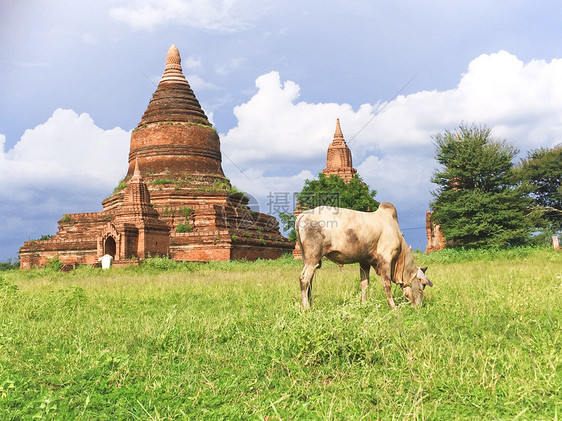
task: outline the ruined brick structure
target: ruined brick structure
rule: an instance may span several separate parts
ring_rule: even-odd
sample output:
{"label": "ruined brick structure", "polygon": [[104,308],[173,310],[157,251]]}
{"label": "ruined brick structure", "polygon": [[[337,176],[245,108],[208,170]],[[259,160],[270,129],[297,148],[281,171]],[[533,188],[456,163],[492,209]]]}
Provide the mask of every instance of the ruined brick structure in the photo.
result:
{"label": "ruined brick structure", "polygon": [[248,198],[232,187],[222,170],[219,136],[208,120],[182,72],[180,55],[176,47],[172,45],[167,54],[165,71],[141,121],[132,133],[127,176],[113,194],[102,202],[103,211],[94,213],[66,214],[59,222],[59,232],[49,240],[26,242],[20,250],[21,267],[25,269],[42,265],[55,256],[66,265],[95,264],[103,254],[113,255],[115,264],[133,264],[149,256],[166,255],[173,259],[183,261],[202,261],[240,259],[275,258],[293,249],[293,244],[280,234],[277,220],[272,216],[251,211],[248,207]]}
{"label": "ruined brick structure", "polygon": [[445,239],[440,229],[440,225],[434,224],[431,219],[432,213],[429,209],[426,213],[426,224],[427,244],[425,252],[428,253],[439,250],[443,249],[446,245]]}
{"label": "ruined brick structure", "polygon": [[[342,178],[345,183],[349,183],[357,173],[357,171],[352,165],[352,157],[351,152],[345,141],[340,125],[339,117],[336,123],[336,127],[333,140],[328,147],[327,154],[327,162],[326,167],[322,172],[328,177],[331,175],[336,175]],[[294,259],[302,259],[301,250],[297,240],[293,252]],[[302,212],[302,210],[298,208],[294,210],[295,220]]]}

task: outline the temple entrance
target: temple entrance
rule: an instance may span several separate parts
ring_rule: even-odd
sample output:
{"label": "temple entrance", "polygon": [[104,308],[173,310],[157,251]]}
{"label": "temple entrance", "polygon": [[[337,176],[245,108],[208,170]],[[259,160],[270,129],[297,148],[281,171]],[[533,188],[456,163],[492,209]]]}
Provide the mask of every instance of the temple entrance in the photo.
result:
{"label": "temple entrance", "polygon": [[116,252],[116,243],[115,239],[111,236],[110,236],[105,240],[104,247],[104,254],[108,254],[115,258]]}

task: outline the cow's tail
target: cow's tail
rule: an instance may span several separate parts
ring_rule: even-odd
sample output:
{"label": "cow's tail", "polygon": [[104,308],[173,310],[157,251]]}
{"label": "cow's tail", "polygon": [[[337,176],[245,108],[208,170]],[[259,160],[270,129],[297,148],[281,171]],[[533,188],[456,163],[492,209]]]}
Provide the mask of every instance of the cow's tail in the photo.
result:
{"label": "cow's tail", "polygon": [[301,252],[303,251],[301,239],[299,227],[301,226],[300,222],[304,215],[304,214],[301,213],[296,219],[295,222],[295,231],[297,239]]}

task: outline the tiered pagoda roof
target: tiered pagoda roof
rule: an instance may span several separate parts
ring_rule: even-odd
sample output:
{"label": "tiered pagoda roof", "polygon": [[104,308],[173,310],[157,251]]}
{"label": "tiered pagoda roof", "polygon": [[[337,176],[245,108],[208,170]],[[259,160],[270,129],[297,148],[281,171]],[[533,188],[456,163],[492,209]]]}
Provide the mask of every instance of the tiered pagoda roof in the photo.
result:
{"label": "tiered pagoda roof", "polygon": [[168,50],[164,72],[156,90],[140,122],[131,137],[128,177],[132,176],[137,158],[144,174],[149,183],[158,179],[191,179],[203,177],[203,183],[226,182],[221,164],[220,140],[182,72],[179,50],[173,44]]}
{"label": "tiered pagoda roof", "polygon": [[146,124],[171,121],[176,122],[191,122],[210,126],[208,119],[182,71],[180,53],[174,44],[169,49],[167,54],[165,70],[154,94],[146,110],[143,115],[138,127]]}

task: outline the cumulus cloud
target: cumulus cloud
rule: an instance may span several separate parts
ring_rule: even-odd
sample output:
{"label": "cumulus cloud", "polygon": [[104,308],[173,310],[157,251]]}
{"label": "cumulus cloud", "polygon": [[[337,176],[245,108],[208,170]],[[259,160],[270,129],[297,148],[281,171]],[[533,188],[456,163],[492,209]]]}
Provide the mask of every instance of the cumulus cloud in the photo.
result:
{"label": "cumulus cloud", "polygon": [[367,120],[375,108],[367,104],[355,112],[349,104],[325,103],[314,104],[296,101],[300,95],[300,87],[293,81],[281,82],[279,73],[274,71],[257,77],[256,84],[258,91],[248,102],[234,108],[234,112],[239,124],[228,132],[224,137],[223,146],[232,159],[239,164],[261,165],[272,161],[277,162],[281,160],[303,162],[324,154],[334,132],[336,120],[339,116],[343,126],[352,127],[359,127],[360,122]]}
{"label": "cumulus cloud", "polygon": [[255,2],[236,0],[208,0],[204,1],[194,0],[132,0],[127,5],[110,8],[109,15],[113,18],[124,22],[136,29],[146,29],[151,30],[159,26],[167,24],[178,24],[211,31],[224,32],[234,32],[245,29],[258,11],[264,9],[269,1],[261,2],[257,6]]}
{"label": "cumulus cloud", "polygon": [[[394,202],[407,218],[406,224],[421,230],[424,224],[424,216],[434,188],[429,179],[436,166],[432,136],[445,130],[455,130],[461,122],[485,125],[492,129],[493,137],[504,138],[523,152],[540,147],[552,147],[562,141],[562,59],[555,59],[548,63],[542,60],[533,60],[525,64],[515,56],[504,51],[493,54],[482,55],[471,62],[466,73],[462,75],[456,88],[445,91],[424,91],[405,96],[400,96],[387,103],[364,104],[355,109],[349,104],[299,102],[300,88],[294,81],[283,81],[276,71],[258,77],[256,81],[257,92],[251,99],[233,109],[239,123],[222,137],[223,149],[235,163],[251,175],[255,170],[259,175],[256,182],[267,187],[269,178],[277,180],[284,177],[296,181],[295,176],[304,168],[324,168],[326,150],[333,137],[336,118],[340,118],[343,132],[352,152],[358,172],[370,186],[378,191],[377,199]],[[303,185],[296,182],[291,185],[298,192]]]}
{"label": "cumulus cloud", "polygon": [[231,162],[223,162],[223,169],[233,185],[250,196],[252,202],[259,204],[259,211],[277,216],[281,213],[291,213],[294,209],[296,205],[295,198],[295,193],[301,190],[305,180],[312,179],[317,175],[308,170],[302,170],[296,174],[287,176],[283,175],[275,176],[264,174],[263,170],[252,168],[242,170]]}
{"label": "cumulus cloud", "polygon": [[389,103],[387,108],[376,119],[371,128],[371,134],[379,137],[389,145],[394,144],[402,145],[404,136],[409,136],[411,144],[425,144],[430,136],[446,128],[453,129],[461,122],[484,124],[491,128],[494,136],[506,139],[517,146],[523,151],[542,146],[552,147],[562,139],[560,115],[562,108],[562,59],[556,59],[548,63],[542,60],[533,60],[526,65],[515,56],[503,51],[489,55],[482,55],[471,62],[466,73],[461,78],[457,87],[447,91],[426,91],[406,96],[401,96]]}
{"label": "cumulus cloud", "polygon": [[224,146],[237,163],[254,165],[282,159],[297,160],[320,159],[333,135],[336,116],[340,118],[344,135],[355,153],[365,157],[372,153],[397,152],[407,153],[406,148],[427,149],[426,155],[432,156],[432,136],[446,129],[455,129],[461,122],[483,124],[491,128],[496,137],[505,138],[523,150],[544,146],[553,146],[562,140],[562,124],[560,118],[562,107],[562,59],[556,59],[548,63],[537,59],[525,64],[509,53],[502,51],[495,54],[481,56],[472,61],[456,88],[448,91],[424,91],[406,96],[400,96],[388,103],[364,104],[355,110],[348,104],[299,102],[300,88],[294,81],[282,81],[277,71],[259,76],[256,81],[257,93],[247,102],[236,107],[233,111],[239,123],[224,136]]}
{"label": "cumulus cloud", "polygon": [[126,172],[130,133],[118,128],[107,130],[97,127],[88,114],[78,114],[71,110],[57,109],[46,122],[26,131],[16,145],[10,150],[5,150],[6,137],[0,134],[0,172],[2,179],[0,186],[0,214],[4,223],[0,224],[0,236],[3,240],[1,245],[3,249],[7,247],[14,251],[26,240],[45,234],[53,234],[56,230],[56,222],[64,213],[100,210],[102,198],[109,195]]}
{"label": "cumulus cloud", "polygon": [[6,193],[6,189],[19,189],[30,185],[47,187],[51,185],[63,185],[80,184],[84,186],[93,185],[107,188],[116,182],[122,174],[128,151],[130,133],[118,128],[104,130],[96,126],[90,116],[85,113],[79,115],[71,110],[57,109],[46,122],[26,131],[16,145],[10,151],[4,151],[4,136],[0,141],[0,171],[9,175],[12,182],[0,186],[0,192]]}

